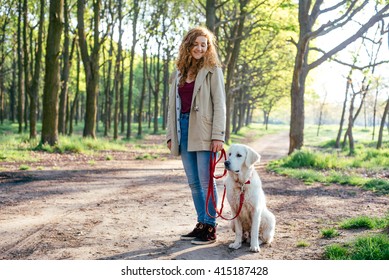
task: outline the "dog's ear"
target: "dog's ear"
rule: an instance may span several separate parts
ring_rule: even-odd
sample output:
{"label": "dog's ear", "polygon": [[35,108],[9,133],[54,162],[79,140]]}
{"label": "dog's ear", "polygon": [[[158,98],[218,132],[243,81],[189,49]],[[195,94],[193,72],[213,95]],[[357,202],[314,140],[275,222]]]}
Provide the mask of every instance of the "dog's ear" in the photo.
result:
{"label": "dog's ear", "polygon": [[254,150],[252,148],[247,146],[246,149],[247,155],[246,153],[246,158],[245,163],[247,167],[249,167],[260,160],[260,155]]}

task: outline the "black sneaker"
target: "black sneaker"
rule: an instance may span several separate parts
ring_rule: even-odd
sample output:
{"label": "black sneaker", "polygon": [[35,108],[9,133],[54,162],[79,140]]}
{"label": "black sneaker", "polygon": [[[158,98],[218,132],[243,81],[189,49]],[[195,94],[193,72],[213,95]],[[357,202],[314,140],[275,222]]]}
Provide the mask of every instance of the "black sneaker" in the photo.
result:
{"label": "black sneaker", "polygon": [[192,240],[199,236],[199,235],[203,230],[205,225],[203,223],[199,222],[200,223],[197,223],[195,228],[189,233],[184,235],[181,235],[180,239],[183,240]]}
{"label": "black sneaker", "polygon": [[191,241],[192,244],[199,245],[203,245],[210,244],[216,242],[216,225],[215,227],[207,224],[204,225],[204,229],[200,234],[200,235]]}

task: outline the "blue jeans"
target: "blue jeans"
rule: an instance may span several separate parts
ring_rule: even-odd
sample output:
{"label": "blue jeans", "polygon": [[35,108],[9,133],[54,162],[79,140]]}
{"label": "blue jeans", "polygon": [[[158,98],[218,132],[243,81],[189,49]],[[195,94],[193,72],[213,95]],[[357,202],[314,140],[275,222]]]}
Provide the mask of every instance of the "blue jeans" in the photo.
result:
{"label": "blue jeans", "polygon": [[[200,151],[188,152],[188,138],[189,118],[189,114],[182,114],[180,117],[181,134],[180,149],[181,157],[187,178],[191,191],[194,204],[197,214],[197,221],[203,223],[210,224],[208,225],[216,226],[216,218],[212,218],[207,215],[206,208],[206,197],[208,192],[210,160],[210,151]],[[209,214],[215,217],[216,213],[211,196],[208,205],[208,210]],[[213,180],[214,192],[214,196],[217,204],[217,195],[215,178]]]}

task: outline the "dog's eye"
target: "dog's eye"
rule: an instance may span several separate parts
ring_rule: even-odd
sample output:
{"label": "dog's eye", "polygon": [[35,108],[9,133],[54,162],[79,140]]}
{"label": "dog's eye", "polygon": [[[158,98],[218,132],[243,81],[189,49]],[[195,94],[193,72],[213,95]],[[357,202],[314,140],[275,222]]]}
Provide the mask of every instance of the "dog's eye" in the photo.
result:
{"label": "dog's eye", "polygon": [[231,153],[229,153],[228,156],[231,156]]}
{"label": "dog's eye", "polygon": [[237,157],[242,157],[242,155],[241,154],[237,154]]}

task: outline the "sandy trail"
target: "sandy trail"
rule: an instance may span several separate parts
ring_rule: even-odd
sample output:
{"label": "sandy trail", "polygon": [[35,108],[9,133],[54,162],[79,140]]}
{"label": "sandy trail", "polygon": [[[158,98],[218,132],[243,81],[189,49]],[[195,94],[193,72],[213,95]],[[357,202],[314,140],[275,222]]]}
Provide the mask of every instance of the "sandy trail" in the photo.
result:
{"label": "sandy trail", "polygon": [[[227,247],[235,239],[227,221],[218,220],[218,239],[216,243],[205,246],[194,246],[190,242],[178,240],[180,235],[192,229],[196,220],[189,190],[180,159],[170,157],[166,160],[135,160],[123,158],[119,160],[99,161],[93,166],[73,161],[57,162],[57,168],[31,171],[14,171],[0,172],[0,259],[88,259],[129,259],[136,260],[161,259],[321,259],[326,244],[348,240],[354,233],[342,232],[336,239],[328,240],[320,238],[320,230],[334,225],[342,219],[359,215],[383,216],[388,208],[388,199],[353,187],[335,185],[325,186],[318,184],[307,186],[296,180],[265,172],[264,167],[267,161],[287,155],[288,137],[287,132],[275,135],[269,135],[249,145],[262,155],[258,168],[267,197],[269,209],[276,215],[277,221],[275,240],[271,247],[263,245],[260,253],[250,253],[248,243],[234,251]],[[222,180],[218,180],[218,191],[220,197],[223,190]],[[300,241],[306,242],[308,247],[297,247]],[[228,202],[224,212],[229,215]]]}

